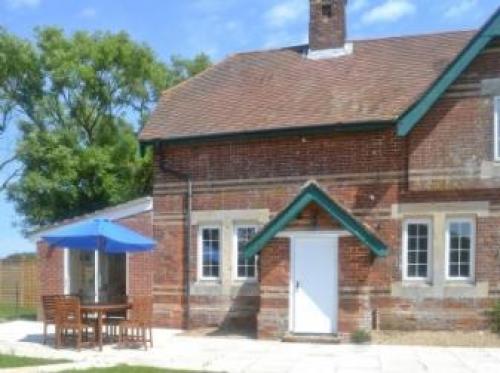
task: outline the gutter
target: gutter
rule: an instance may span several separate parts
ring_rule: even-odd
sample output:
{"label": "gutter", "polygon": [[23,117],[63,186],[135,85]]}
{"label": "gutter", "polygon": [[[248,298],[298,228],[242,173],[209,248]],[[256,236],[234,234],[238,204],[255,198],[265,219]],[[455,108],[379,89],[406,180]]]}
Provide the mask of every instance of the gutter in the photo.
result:
{"label": "gutter", "polygon": [[187,184],[186,202],[185,211],[185,231],[186,233],[185,242],[185,318],[184,325],[185,329],[189,329],[190,321],[190,279],[191,257],[190,253],[191,249],[191,233],[192,211],[192,179],[190,175],[176,170],[168,166],[164,154],[164,146],[156,144],[156,149],[159,153],[159,166],[162,172],[172,175],[178,179],[184,180]]}
{"label": "gutter", "polygon": [[163,138],[159,137],[148,139],[140,139],[141,150],[148,146],[160,143],[164,144],[183,144],[196,143],[204,141],[239,140],[245,140],[271,138],[286,136],[299,136],[354,132],[362,132],[375,131],[385,129],[392,127],[397,123],[393,120],[373,120],[375,121],[352,122],[289,127],[268,129],[220,133],[204,134],[188,136],[182,136]]}

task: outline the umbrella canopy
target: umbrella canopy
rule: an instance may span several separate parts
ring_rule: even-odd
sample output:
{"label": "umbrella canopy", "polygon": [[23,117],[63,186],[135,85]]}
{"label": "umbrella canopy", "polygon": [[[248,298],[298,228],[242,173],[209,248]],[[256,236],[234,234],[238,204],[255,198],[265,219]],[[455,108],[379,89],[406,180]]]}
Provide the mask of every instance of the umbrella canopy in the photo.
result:
{"label": "umbrella canopy", "polygon": [[68,225],[54,231],[46,235],[42,236],[42,239],[49,244],[56,247],[83,250],[100,250],[110,254],[117,253],[149,251],[156,245],[155,241],[121,225],[105,219],[96,219],[92,220]]}

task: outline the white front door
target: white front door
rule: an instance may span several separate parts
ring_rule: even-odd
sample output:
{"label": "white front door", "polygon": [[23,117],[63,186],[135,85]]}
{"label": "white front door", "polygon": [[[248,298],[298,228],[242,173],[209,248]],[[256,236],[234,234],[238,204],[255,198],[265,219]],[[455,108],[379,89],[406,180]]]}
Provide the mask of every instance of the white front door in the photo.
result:
{"label": "white front door", "polygon": [[337,329],[338,291],[338,238],[330,236],[310,235],[301,237],[294,237],[292,241],[291,300],[291,331],[297,333],[325,334],[330,333],[335,333]]}

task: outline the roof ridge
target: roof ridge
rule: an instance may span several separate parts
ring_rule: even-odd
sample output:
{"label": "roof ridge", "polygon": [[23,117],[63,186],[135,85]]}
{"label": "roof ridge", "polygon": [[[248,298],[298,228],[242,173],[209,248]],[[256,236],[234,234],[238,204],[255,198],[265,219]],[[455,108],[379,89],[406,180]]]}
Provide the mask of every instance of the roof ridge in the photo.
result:
{"label": "roof ridge", "polygon": [[[480,29],[464,29],[462,30],[455,30],[432,32],[427,32],[416,34],[401,35],[387,36],[371,38],[355,39],[350,39],[346,42],[358,43],[363,42],[373,42],[397,39],[415,39],[419,38],[437,36],[444,35],[459,34],[476,32]],[[308,44],[298,44],[283,47],[269,48],[265,48],[246,51],[232,53],[226,58],[242,55],[263,53],[276,52],[296,49],[298,53],[300,50],[308,47]]]}

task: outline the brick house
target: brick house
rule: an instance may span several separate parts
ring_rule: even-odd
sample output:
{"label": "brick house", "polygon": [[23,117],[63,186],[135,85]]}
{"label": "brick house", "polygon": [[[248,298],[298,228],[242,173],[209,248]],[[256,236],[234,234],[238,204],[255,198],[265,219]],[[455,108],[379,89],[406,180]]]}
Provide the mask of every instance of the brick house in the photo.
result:
{"label": "brick house", "polygon": [[309,45],[233,55],[189,81],[165,92],[140,137],[144,146],[154,147],[155,163],[152,228],[158,246],[136,269],[148,275],[129,275],[129,289],[143,289],[154,296],[157,325],[190,328],[212,325],[254,329],[261,338],[282,338],[286,333],[325,334],[350,332],[356,329],[476,329],[486,327],[485,312],[500,295],[500,113],[500,9],[479,31],[445,33],[367,40],[346,40],[345,0],[310,0]]}

